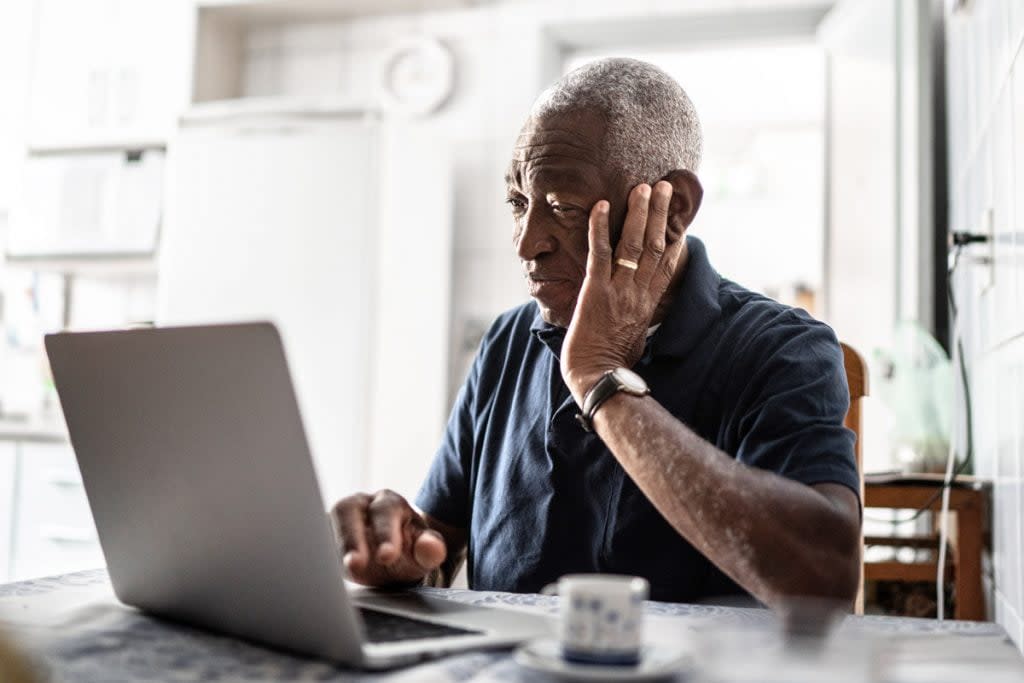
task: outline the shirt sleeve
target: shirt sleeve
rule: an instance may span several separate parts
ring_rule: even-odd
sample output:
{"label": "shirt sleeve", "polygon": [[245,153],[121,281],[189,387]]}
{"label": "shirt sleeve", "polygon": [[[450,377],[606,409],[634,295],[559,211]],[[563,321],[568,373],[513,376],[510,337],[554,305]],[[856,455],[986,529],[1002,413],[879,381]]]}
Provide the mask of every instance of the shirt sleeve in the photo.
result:
{"label": "shirt sleeve", "polygon": [[455,400],[442,441],[416,497],[416,505],[424,512],[447,524],[460,529],[469,529],[470,499],[470,476],[475,445],[475,404],[486,345],[485,339]]}
{"label": "shirt sleeve", "polygon": [[774,472],[803,484],[836,483],[848,486],[859,498],[860,482],[854,454],[855,436],[843,423],[850,402],[841,348],[832,330],[825,324],[792,313],[788,322],[772,327],[772,331],[755,341],[761,352],[753,354],[757,362],[734,376],[734,382],[742,384],[737,413],[738,448],[735,458],[745,464]]}

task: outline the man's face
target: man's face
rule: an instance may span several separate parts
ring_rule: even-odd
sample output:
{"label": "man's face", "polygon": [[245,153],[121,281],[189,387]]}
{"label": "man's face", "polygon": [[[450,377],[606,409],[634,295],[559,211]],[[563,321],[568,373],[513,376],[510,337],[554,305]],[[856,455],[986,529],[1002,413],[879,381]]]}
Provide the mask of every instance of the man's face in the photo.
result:
{"label": "man's face", "polygon": [[529,120],[520,133],[506,177],[508,200],[515,222],[513,241],[522,264],[531,296],[538,302],[543,319],[550,324],[566,328],[570,323],[586,270],[590,210],[597,201],[605,199],[611,203],[610,225],[614,234],[621,221],[628,189],[605,165],[602,147],[605,125],[600,116],[586,110]]}

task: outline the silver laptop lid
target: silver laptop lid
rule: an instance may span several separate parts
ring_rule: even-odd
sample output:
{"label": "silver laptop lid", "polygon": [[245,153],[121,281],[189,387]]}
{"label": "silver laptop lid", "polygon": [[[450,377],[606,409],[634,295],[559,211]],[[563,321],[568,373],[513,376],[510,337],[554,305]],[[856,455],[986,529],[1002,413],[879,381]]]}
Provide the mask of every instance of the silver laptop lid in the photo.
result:
{"label": "silver laptop lid", "polygon": [[334,661],[354,663],[361,661],[361,628],[348,601],[338,557],[320,493],[278,331],[269,323],[47,335],[46,349],[115,592],[123,602],[163,616]]}

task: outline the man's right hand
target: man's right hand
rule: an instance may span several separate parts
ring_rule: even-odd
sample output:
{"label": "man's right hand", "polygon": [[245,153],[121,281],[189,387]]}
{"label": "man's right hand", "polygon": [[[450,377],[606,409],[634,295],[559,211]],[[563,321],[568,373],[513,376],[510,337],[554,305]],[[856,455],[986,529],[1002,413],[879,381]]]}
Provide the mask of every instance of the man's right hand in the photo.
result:
{"label": "man's right hand", "polygon": [[333,507],[331,514],[345,566],[351,580],[369,586],[405,585],[419,583],[445,560],[447,553],[446,543],[440,533],[429,528],[425,520],[403,497],[392,491],[385,489],[372,495],[360,493],[342,499]]}

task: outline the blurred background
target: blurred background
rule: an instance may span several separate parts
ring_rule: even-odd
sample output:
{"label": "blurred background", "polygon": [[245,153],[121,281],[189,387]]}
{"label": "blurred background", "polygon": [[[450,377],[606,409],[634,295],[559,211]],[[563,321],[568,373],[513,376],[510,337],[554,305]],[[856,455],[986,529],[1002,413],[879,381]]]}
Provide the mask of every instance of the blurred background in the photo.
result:
{"label": "blurred background", "polygon": [[[1023,643],[1024,437],[1024,241],[1014,214],[1024,172],[1016,172],[1024,142],[1024,64],[1017,66],[1024,6],[1013,0],[545,0],[6,0],[0,11],[0,578],[15,579],[103,563],[42,347],[46,332],[250,319],[274,319],[282,330],[326,499],[385,486],[413,495],[436,447],[449,408],[484,331],[498,313],[527,299],[514,249],[502,178],[516,134],[537,94],[559,75],[598,56],[631,56],[657,63],[677,79],[695,102],[705,130],[704,205],[693,227],[721,274],[821,318],[868,359],[872,391],[865,403],[864,471],[943,471],[949,451],[993,487],[993,548],[986,578],[991,609]],[[950,324],[947,233],[953,229],[989,235],[990,242],[965,249],[951,281],[960,316]]]}

